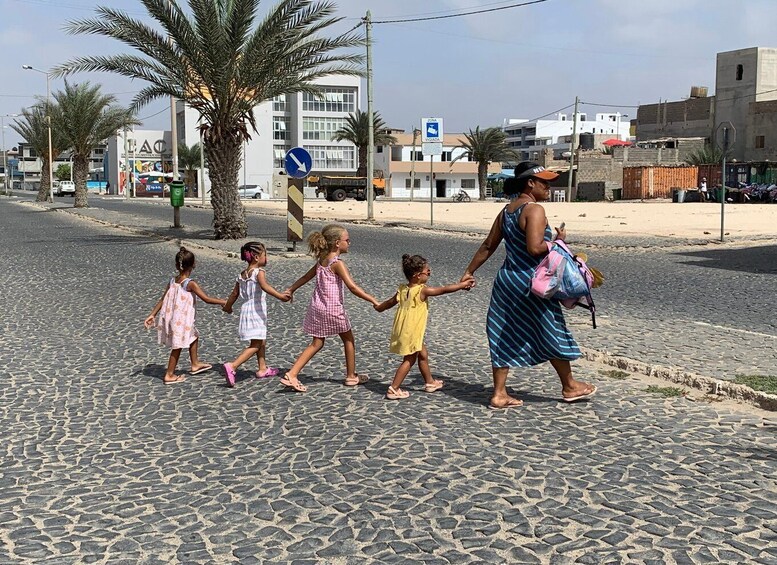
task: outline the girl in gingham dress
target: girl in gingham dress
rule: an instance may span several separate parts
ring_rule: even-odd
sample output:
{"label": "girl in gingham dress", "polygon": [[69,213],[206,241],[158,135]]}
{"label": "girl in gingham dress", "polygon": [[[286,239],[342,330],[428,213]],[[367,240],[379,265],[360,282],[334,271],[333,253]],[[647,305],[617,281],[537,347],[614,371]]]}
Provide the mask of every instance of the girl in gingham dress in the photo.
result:
{"label": "girl in gingham dress", "polygon": [[241,259],[248,263],[247,267],[238,277],[232,292],[223,308],[225,312],[231,313],[233,304],[239,297],[244,300],[240,311],[239,332],[241,340],[251,342],[232,363],[224,363],[227,386],[231,388],[235,385],[237,369],[256,354],[258,365],[257,378],[273,377],[279,373],[278,369],[266,365],[265,350],[267,327],[267,314],[266,293],[284,302],[290,301],[290,295],[280,293],[267,282],[264,268],[267,263],[266,247],[261,242],[249,242],[241,247]]}
{"label": "girl in gingham dress", "polygon": [[338,335],[343,342],[346,362],[346,377],[344,383],[347,387],[367,383],[368,376],[355,373],[355,344],[350,322],[344,308],[344,286],[348,288],[353,294],[374,305],[380,304],[376,298],[362,290],[352,279],[346,266],[339,256],[348,252],[351,240],[346,229],[338,225],[327,225],[319,232],[312,233],[308,238],[309,252],[317,258],[316,264],[284,293],[292,296],[296,290],[314,278],[316,282],[303,324],[303,330],[313,338],[311,343],[300,355],[292,367],[279,382],[299,392],[304,392],[308,389],[298,381],[298,374],[324,345],[326,337]]}
{"label": "girl in gingham dress", "polygon": [[147,330],[154,326],[156,315],[161,313],[157,324],[159,344],[172,348],[163,380],[164,384],[175,384],[186,380],[184,376],[175,374],[182,348],[188,348],[191,362],[190,374],[195,375],[213,368],[210,364],[202,363],[198,357],[199,334],[195,326],[196,297],[209,304],[226,305],[226,300],[209,297],[191,277],[195,264],[195,257],[193,253],[182,246],[174,259],[178,275],[170,280],[163,294],[143,323]]}

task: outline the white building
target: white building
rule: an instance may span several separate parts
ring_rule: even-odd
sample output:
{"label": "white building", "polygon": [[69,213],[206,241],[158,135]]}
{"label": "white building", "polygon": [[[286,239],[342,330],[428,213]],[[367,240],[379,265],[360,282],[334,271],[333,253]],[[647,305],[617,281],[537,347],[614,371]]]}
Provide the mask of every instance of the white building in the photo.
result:
{"label": "white building", "polygon": [[[443,198],[451,197],[463,189],[473,198],[477,198],[479,194],[477,175],[477,163],[468,160],[466,156],[453,163],[453,161],[467,152],[459,147],[465,138],[462,134],[444,134],[442,155],[431,158],[422,154],[420,134],[416,136],[415,147],[412,133],[399,133],[391,131],[398,142],[392,146],[377,146],[375,156],[375,168],[382,170],[386,179],[386,197],[403,198],[411,197],[411,177],[415,176],[412,197],[429,198],[433,186],[435,197]],[[489,174],[501,172],[501,164],[493,163],[488,170]]]}
{"label": "white building", "polygon": [[[358,77],[337,75],[323,78],[316,81],[323,93],[323,97],[317,97],[309,93],[300,93],[285,95],[258,105],[254,110],[257,127],[257,132],[250,131],[251,139],[244,146],[243,164],[239,174],[239,184],[257,185],[273,197],[285,196],[273,184],[273,175],[283,169],[285,153],[292,147],[301,146],[309,151],[313,159],[313,173],[353,171],[357,168],[357,150],[352,143],[331,141],[332,134],[345,125],[346,117],[360,108],[361,82]],[[199,143],[198,112],[179,103],[178,116],[178,139],[190,146]]]}
{"label": "white building", "polygon": [[[522,160],[536,160],[541,152],[549,147],[554,150],[554,157],[561,158],[565,152],[568,152],[574,124],[573,115],[560,113],[553,119],[542,119],[533,121],[518,119],[508,119],[504,121],[503,130],[507,136],[507,141],[511,148],[520,154]],[[577,134],[594,134],[595,138],[591,138],[591,147],[585,147],[581,139],[581,147],[593,149],[596,145],[594,139],[599,143],[610,138],[625,140],[629,138],[630,123],[627,116],[619,113],[603,113],[595,114],[595,120],[589,120],[587,114],[578,112],[577,129]]]}
{"label": "white building", "polygon": [[[142,196],[144,191],[137,184],[141,181],[143,173],[166,172],[172,172],[172,157],[171,132],[159,130],[137,130],[127,130],[126,145],[123,131],[108,140],[105,160],[103,165],[104,173],[110,184],[110,193],[115,194],[124,194],[126,165],[132,173],[131,182],[136,182],[136,191]],[[162,195],[161,187],[156,187]]]}

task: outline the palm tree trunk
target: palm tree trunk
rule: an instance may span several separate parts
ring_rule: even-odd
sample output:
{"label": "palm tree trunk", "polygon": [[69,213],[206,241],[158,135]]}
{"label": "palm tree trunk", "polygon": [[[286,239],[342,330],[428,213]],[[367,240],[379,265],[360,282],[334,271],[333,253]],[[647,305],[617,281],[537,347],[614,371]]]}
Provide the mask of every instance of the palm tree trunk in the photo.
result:
{"label": "palm tree trunk", "polygon": [[367,171],[367,146],[360,146],[358,149],[358,161],[357,176],[366,177]]}
{"label": "palm tree trunk", "polygon": [[242,153],[242,146],[240,140],[230,139],[207,140],[205,145],[209,166],[209,175],[211,182],[211,202],[214,213],[213,222],[215,239],[241,239],[247,236],[247,227],[244,208],[239,198],[237,186]]}
{"label": "palm tree trunk", "polygon": [[36,197],[36,202],[44,202],[49,199],[50,191],[50,176],[49,172],[50,166],[50,160],[44,157],[42,159],[42,166],[39,190]]}
{"label": "palm tree trunk", "polygon": [[73,177],[75,184],[74,208],[83,208],[88,207],[88,195],[87,191],[88,169],[88,161],[86,157],[75,155],[73,157]]}
{"label": "palm tree trunk", "polygon": [[481,201],[486,199],[487,177],[488,163],[482,162],[478,162],[478,178],[480,194],[479,199]]}

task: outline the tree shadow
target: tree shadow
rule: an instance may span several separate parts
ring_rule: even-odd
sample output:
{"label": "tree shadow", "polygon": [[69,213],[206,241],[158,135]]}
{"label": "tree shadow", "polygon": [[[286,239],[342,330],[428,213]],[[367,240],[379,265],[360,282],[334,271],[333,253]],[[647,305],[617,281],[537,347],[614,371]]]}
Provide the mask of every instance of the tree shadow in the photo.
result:
{"label": "tree shadow", "polygon": [[757,274],[770,274],[777,273],[777,245],[762,245],[764,246],[733,249],[728,248],[708,249],[675,253],[675,255],[690,257],[697,260],[681,262],[686,265],[699,267]]}

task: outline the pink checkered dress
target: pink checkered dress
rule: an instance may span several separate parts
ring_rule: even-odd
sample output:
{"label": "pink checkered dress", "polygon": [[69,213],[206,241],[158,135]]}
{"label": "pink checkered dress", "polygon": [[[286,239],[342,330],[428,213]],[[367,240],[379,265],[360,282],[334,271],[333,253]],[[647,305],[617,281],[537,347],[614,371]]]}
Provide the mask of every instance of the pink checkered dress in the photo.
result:
{"label": "pink checkered dress", "polygon": [[336,257],[325,267],[317,263],[315,288],[312,295],[303,324],[303,329],[305,333],[314,337],[328,337],[341,334],[350,330],[351,325],[344,308],[344,282],[331,269],[331,265],[340,259]]}

